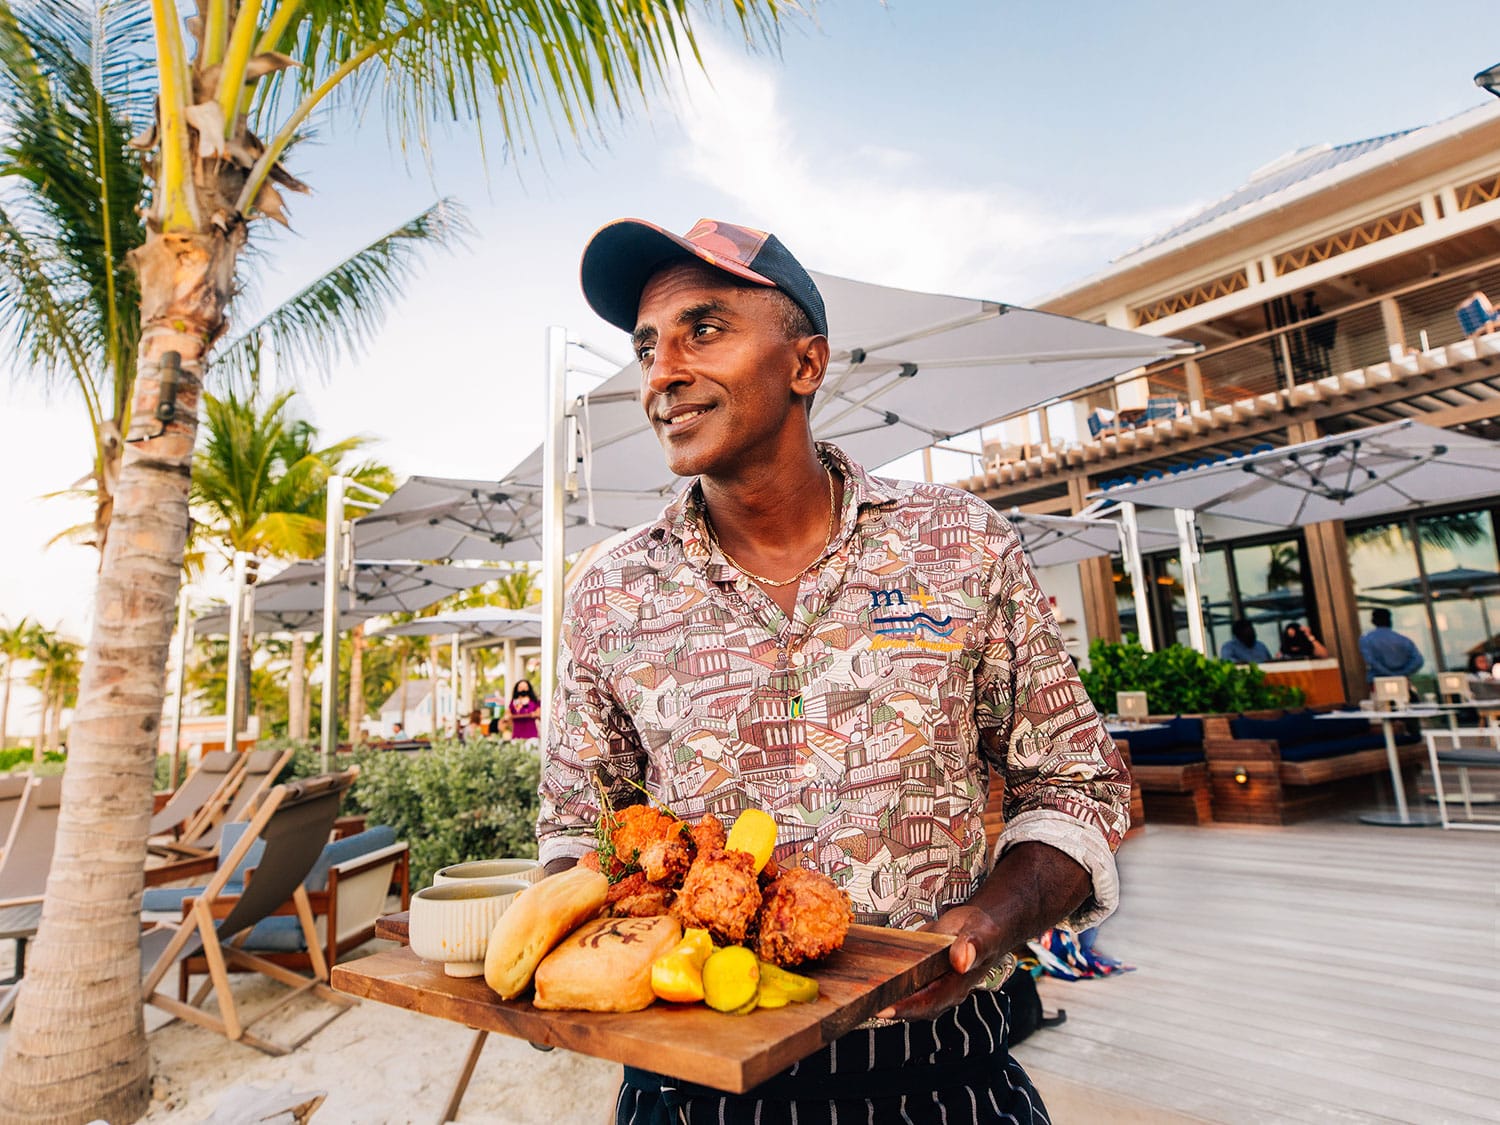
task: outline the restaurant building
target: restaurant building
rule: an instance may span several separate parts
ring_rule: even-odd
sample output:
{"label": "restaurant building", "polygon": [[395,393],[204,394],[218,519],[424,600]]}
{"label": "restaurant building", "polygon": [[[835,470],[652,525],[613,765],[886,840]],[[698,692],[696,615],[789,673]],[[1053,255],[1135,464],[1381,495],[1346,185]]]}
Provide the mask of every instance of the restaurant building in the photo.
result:
{"label": "restaurant building", "polygon": [[[975,476],[956,482],[1000,508],[1065,514],[1081,510],[1108,484],[1403,418],[1500,439],[1500,333],[1466,333],[1455,310],[1478,292],[1500,299],[1500,103],[1491,102],[1436,124],[1350,143],[1303,149],[1262,167],[1240,188],[1090,276],[1037,304],[1049,311],[1199,343],[1201,352],[1148,367],[989,426]],[[1247,617],[1274,653],[1283,623],[1308,622],[1340,663],[1349,699],[1365,692],[1357,640],[1375,606],[1390,606],[1397,629],[1413,639],[1427,658],[1423,673],[1466,667],[1472,651],[1500,647],[1500,565],[1495,528],[1499,497],[1490,502],[1297,528],[1253,528],[1206,542],[1199,574],[1209,649],[1216,654],[1235,618]],[[1135,628],[1135,599],[1118,560],[1101,559],[1043,576],[1075,653],[1092,637],[1115,639]],[[1157,645],[1188,642],[1181,570],[1174,550],[1147,556],[1148,604]]]}

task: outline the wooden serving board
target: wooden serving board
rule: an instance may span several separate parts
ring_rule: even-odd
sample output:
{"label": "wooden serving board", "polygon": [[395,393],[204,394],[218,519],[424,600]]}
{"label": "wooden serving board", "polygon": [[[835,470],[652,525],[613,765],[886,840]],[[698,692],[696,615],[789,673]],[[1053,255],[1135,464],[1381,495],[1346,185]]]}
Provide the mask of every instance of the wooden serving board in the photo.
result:
{"label": "wooden serving board", "polygon": [[538,1010],[527,1000],[502,1001],[480,978],[459,979],[446,976],[439,964],[422,961],[405,947],[334,966],[330,984],[338,991],[494,1032],[608,1059],[734,1093],[742,1093],[818,1050],[889,1004],[904,997],[946,972],[951,936],[854,925],[842,949],[806,972],[820,982],[819,1000],[737,1016],[715,1012],[703,1005],[671,1005],[659,1001],[640,1013],[600,1013]]}

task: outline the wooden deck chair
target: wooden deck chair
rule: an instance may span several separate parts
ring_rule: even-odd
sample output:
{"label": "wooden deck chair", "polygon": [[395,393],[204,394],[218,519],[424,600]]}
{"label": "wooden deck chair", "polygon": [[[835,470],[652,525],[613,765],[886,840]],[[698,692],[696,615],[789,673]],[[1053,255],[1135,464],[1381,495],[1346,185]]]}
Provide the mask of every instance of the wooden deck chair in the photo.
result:
{"label": "wooden deck chair", "polygon": [[11,773],[0,775],[0,855],[4,855],[4,844],[19,808],[22,795],[26,790],[31,776],[27,773]]}
{"label": "wooden deck chair", "polygon": [[39,925],[42,899],[53,858],[60,808],[62,776],[55,775],[38,778],[26,777],[27,785],[8,835],[4,855],[0,859],[0,939],[9,938],[16,942],[15,965],[12,976],[0,982],[0,1021],[8,1016],[24,975],[26,946]]}
{"label": "wooden deck chair", "polygon": [[[304,779],[271,789],[181,924],[145,932],[142,937],[142,963],[151,965],[142,984],[146,1003],[275,1056],[289,1053],[355,1002],[327,987],[329,970],[317,933],[306,889],[303,884],[329,838],[341,798],[358,775],[356,769]],[[304,976],[240,948],[240,941],[259,923],[291,899],[311,957],[313,976]],[[279,1044],[250,1032],[250,1027],[303,992],[311,992],[338,1007],[338,1011],[288,1045]],[[230,966],[250,969],[290,987],[290,992],[246,1021],[238,1010],[228,975]],[[201,953],[208,961],[209,977],[189,1003],[157,990],[167,972],[183,958]],[[224,887],[258,840],[265,846],[253,878],[236,898],[220,899]],[[199,1007],[211,991],[216,999],[217,1015]]]}
{"label": "wooden deck chair", "polygon": [[201,857],[216,854],[224,825],[249,819],[257,804],[274,783],[276,778],[290,761],[295,751],[292,746],[282,750],[256,750],[243,755],[245,761],[237,776],[226,804],[207,806],[184,828],[181,839],[153,844],[151,849],[158,854],[176,857]]}
{"label": "wooden deck chair", "polygon": [[154,837],[186,827],[208,807],[227,808],[241,767],[245,764],[246,756],[226,751],[211,751],[203,754],[194,770],[172,794],[167,803],[151,818],[148,835]]}

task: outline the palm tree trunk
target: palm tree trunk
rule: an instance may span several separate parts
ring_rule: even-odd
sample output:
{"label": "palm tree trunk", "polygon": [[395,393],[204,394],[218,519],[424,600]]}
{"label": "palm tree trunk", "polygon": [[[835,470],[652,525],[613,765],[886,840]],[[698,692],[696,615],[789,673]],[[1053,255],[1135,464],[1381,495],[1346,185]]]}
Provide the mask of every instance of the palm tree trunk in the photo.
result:
{"label": "palm tree trunk", "polygon": [[59,750],[61,745],[60,733],[62,712],[64,707],[63,693],[59,691],[55,693],[49,717],[47,744],[47,749],[54,751]]}
{"label": "palm tree trunk", "polygon": [[363,623],[359,623],[351,632],[351,652],[349,686],[349,710],[348,708],[351,746],[363,743],[363,733],[362,726],[366,708],[364,691],[363,658],[365,639]]}
{"label": "palm tree trunk", "polygon": [[305,634],[295,633],[292,640],[290,674],[288,684],[288,737],[299,740],[307,740],[309,732],[309,716],[307,704],[306,679],[307,644]]}
{"label": "palm tree trunk", "polygon": [[[196,436],[202,358],[221,332],[244,229],[240,224],[225,234],[152,233],[134,256],[142,291],[142,326],[131,436],[122,463],[113,521],[95,595],[92,634],[83,668],[55,851],[41,922],[0,1068],[0,1123],[81,1123],[100,1118],[123,1123],[139,1119],[149,1104],[149,1063],[140,990],[139,915],[157,740],[165,692],[165,672],[186,538],[192,451]],[[178,352],[183,367],[174,418],[163,427],[154,417],[160,390],[160,359],[168,351]]]}
{"label": "palm tree trunk", "polygon": [[0,694],[0,750],[5,749],[7,736],[8,712],[11,694],[11,688],[14,664],[14,658],[7,660],[3,686],[3,694]]}

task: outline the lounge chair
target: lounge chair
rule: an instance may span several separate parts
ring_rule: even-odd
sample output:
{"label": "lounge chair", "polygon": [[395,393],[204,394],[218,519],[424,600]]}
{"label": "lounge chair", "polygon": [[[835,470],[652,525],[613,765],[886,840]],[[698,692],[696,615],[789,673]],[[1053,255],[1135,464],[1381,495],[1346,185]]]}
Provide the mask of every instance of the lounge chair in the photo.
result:
{"label": "lounge chair", "polygon": [[26,944],[36,932],[42,909],[41,903],[52,861],[59,817],[62,776],[55,775],[37,778],[26,776],[26,787],[8,834],[4,855],[0,859],[0,939],[12,939],[16,944],[14,975],[0,983],[0,1020],[6,1018],[14,1004],[20,981],[24,975]]}
{"label": "lounge chair", "polygon": [[[375,920],[386,912],[388,895],[396,893],[402,910],[409,906],[409,859],[407,843],[397,842],[393,828],[379,826],[326,844],[302,885],[307,891],[327,963],[331,966],[343,955],[374,937]],[[292,905],[289,901],[252,929],[240,947],[288,968],[310,969],[313,962]],[[187,918],[194,899],[204,893],[204,887],[147,889],[142,900],[143,921],[177,921]],[[246,880],[252,878],[265,848],[257,843],[224,885],[219,901],[242,892]],[[186,999],[187,976],[208,970],[207,961],[200,955],[179,962],[179,999]],[[245,826],[233,824],[226,827],[223,844],[232,851]]]}
{"label": "lounge chair", "polygon": [[[291,759],[295,750],[289,747],[282,751],[259,750],[248,753],[228,796],[227,805],[207,805],[184,829],[178,840],[153,844],[151,850],[160,855],[188,859],[216,855],[224,825],[248,819],[259,801]],[[154,881],[161,881],[154,869],[147,876]]]}
{"label": "lounge chair", "polygon": [[202,755],[196,768],[172,794],[169,800],[151,819],[148,835],[154,837],[185,828],[211,806],[227,808],[241,767],[246,763],[246,756],[225,751],[212,751]]}
{"label": "lounge chair", "polygon": [[26,790],[31,775],[25,773],[0,774],[0,855],[3,855],[4,843],[19,808],[22,795]]}
{"label": "lounge chair", "polygon": [[[327,987],[328,971],[304,881],[312,870],[330,834],[342,797],[358,774],[354,770],[299,780],[272,788],[180,924],[147,931],[142,936],[142,965],[149,965],[143,984],[145,1003],[273,1055],[289,1053],[354,1002]],[[255,925],[276,913],[290,899],[312,962],[312,976],[303,976],[241,947]],[[340,1009],[290,1044],[282,1045],[249,1032],[252,1025],[303,992],[311,992]],[[229,980],[229,968],[250,969],[290,987],[291,992],[247,1021],[241,1017]],[[157,990],[167,972],[182,960],[201,953],[207,960],[208,979],[189,1003]],[[224,895],[225,888],[261,840],[265,845],[254,874],[237,897]],[[216,996],[217,1015],[199,1007],[210,991]]]}

